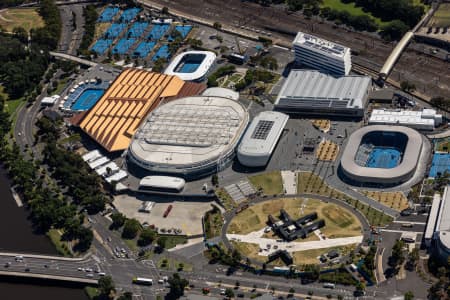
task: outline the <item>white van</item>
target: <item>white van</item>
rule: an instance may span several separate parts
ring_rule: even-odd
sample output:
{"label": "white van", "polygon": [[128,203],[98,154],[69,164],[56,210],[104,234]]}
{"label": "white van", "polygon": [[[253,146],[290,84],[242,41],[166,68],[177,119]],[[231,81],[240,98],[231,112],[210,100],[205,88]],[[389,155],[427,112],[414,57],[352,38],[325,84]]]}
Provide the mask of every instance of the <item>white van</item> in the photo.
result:
{"label": "white van", "polygon": [[335,284],[331,283],[327,283],[327,282],[323,284],[323,287],[326,288],[334,289],[335,288]]}

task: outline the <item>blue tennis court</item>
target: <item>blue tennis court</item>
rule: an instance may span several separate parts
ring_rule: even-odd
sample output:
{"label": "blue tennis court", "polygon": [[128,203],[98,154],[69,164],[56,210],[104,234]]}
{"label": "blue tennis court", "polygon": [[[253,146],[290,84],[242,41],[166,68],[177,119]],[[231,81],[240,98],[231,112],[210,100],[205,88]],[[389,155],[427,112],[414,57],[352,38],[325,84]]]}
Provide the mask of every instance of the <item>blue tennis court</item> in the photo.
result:
{"label": "blue tennis court", "polygon": [[143,58],[147,57],[148,55],[152,50],[156,44],[155,42],[141,42],[135,50],[134,49],[133,55],[136,56]]}
{"label": "blue tennis court", "polygon": [[[192,29],[192,26],[190,25],[177,25],[176,27],[175,25],[175,30],[179,32],[180,32],[182,39],[185,39],[186,37]],[[168,39],[169,42],[172,42],[174,39],[174,37],[170,36]]]}
{"label": "blue tennis court", "polygon": [[122,55],[128,52],[129,48],[135,43],[136,39],[132,38],[128,39],[121,39],[113,49],[112,52],[114,54],[120,54]]}
{"label": "blue tennis court", "polygon": [[116,16],[119,11],[119,8],[117,7],[108,7],[104,9],[102,13],[99,17],[97,21],[98,22],[111,22],[114,17],[115,16]]}
{"label": "blue tennis court", "polygon": [[377,147],[370,153],[366,166],[370,168],[384,168],[388,169],[396,167],[399,163],[401,158],[401,152],[398,150],[393,148]]}
{"label": "blue tennis court", "polygon": [[113,41],[109,39],[100,39],[92,46],[91,50],[97,53],[98,54],[103,55],[106,51],[111,46]]}
{"label": "blue tennis court", "polygon": [[169,49],[167,45],[162,45],[164,46],[161,46],[152,58],[152,61],[156,61],[157,59],[162,58],[168,59],[170,56]]}
{"label": "blue tennis court", "polygon": [[144,32],[147,27],[148,27],[149,23],[147,22],[135,22],[130,29],[127,34],[128,38],[137,38],[143,35]]}
{"label": "blue tennis court", "polygon": [[171,26],[167,24],[155,24],[149,34],[148,39],[156,41],[162,38],[169,28]]}
{"label": "blue tennis court", "polygon": [[123,12],[119,19],[121,21],[119,22],[127,23],[134,19],[140,11],[140,8],[130,8],[123,11]]}
{"label": "blue tennis court", "polygon": [[121,33],[127,26],[128,25],[124,24],[113,23],[108,29],[105,33],[105,37],[111,39],[117,38]]}
{"label": "blue tennis court", "polygon": [[89,109],[94,106],[97,101],[101,98],[105,91],[101,89],[85,89],[75,102],[72,107],[72,110],[79,111],[84,111]]}
{"label": "blue tennis court", "polygon": [[446,153],[434,153],[431,168],[428,176],[434,178],[442,175],[446,172],[450,172],[450,154]]}

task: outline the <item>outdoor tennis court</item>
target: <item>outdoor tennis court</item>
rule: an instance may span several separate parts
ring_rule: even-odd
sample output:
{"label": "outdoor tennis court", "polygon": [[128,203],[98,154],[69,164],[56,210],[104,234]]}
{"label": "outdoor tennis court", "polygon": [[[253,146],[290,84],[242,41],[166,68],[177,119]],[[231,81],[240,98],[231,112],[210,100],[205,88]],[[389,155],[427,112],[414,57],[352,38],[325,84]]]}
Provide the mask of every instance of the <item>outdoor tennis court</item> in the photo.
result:
{"label": "outdoor tennis court", "polygon": [[164,45],[160,47],[154,56],[153,55],[152,61],[156,61],[157,59],[162,58],[168,59],[170,56],[169,49],[167,45]]}
{"label": "outdoor tennis court", "polygon": [[401,152],[398,150],[393,148],[377,147],[370,153],[366,166],[370,168],[384,168],[388,169],[396,167],[399,163],[401,158]]}
{"label": "outdoor tennis court", "polygon": [[136,56],[143,58],[147,57],[148,55],[152,50],[155,46],[156,43],[154,42],[141,42],[135,50],[134,49],[133,55]]}
{"label": "outdoor tennis court", "polygon": [[128,32],[127,35],[129,38],[137,38],[143,35],[144,31],[145,31],[149,24],[148,22],[135,22]]}
{"label": "outdoor tennis court", "polygon": [[117,38],[121,33],[127,26],[126,24],[114,23],[108,28],[108,29],[105,34],[105,37],[108,38]]}
{"label": "outdoor tennis court", "polygon": [[169,29],[170,25],[164,24],[155,24],[149,34],[148,39],[156,41],[157,40],[161,39],[167,31]]}
{"label": "outdoor tennis court", "polygon": [[132,38],[128,39],[121,39],[113,49],[113,51],[112,49],[113,54],[122,54],[120,55],[127,53],[130,47],[135,43],[136,39]]}
{"label": "outdoor tennis court", "polygon": [[[176,25],[174,29],[179,32],[180,32],[182,39],[185,39],[186,37],[192,29],[192,26],[190,25]],[[171,35],[168,39],[169,42],[172,42],[174,39]]]}
{"label": "outdoor tennis court", "polygon": [[444,153],[435,153],[433,156],[432,164],[430,169],[429,176],[430,177],[434,178],[442,175],[446,172],[450,172],[450,154]]}
{"label": "outdoor tennis court", "polygon": [[140,11],[140,9],[138,8],[129,8],[124,11],[120,17],[120,22],[128,23],[129,22],[135,18]]}
{"label": "outdoor tennis court", "polygon": [[117,7],[108,7],[104,9],[102,13],[99,17],[97,21],[98,22],[111,22],[115,15],[119,12],[119,8]]}
{"label": "outdoor tennis court", "polygon": [[90,109],[101,97],[103,95],[105,91],[100,89],[87,89],[83,91],[83,92],[78,98],[72,107],[72,110],[78,111],[84,111]]}
{"label": "outdoor tennis court", "polygon": [[112,40],[106,39],[99,39],[93,46],[91,49],[93,51],[97,53],[98,54],[103,55],[106,51],[112,44]]}

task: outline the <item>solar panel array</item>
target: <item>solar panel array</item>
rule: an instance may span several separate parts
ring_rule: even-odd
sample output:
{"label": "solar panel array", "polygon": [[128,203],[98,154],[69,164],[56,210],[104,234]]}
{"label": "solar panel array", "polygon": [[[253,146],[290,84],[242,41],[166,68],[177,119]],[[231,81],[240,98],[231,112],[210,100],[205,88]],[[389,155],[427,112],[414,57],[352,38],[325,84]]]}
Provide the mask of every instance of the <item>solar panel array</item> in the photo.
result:
{"label": "solar panel array", "polygon": [[265,140],[267,137],[274,124],[274,121],[262,120],[260,120],[256,126],[256,127],[252,135],[252,139],[258,139]]}

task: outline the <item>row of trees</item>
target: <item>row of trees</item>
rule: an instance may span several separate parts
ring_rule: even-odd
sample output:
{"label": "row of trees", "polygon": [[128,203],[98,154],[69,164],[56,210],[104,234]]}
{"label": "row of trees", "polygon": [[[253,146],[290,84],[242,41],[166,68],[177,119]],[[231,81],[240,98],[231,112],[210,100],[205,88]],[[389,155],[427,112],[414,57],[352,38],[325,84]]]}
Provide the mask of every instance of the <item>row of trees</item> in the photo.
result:
{"label": "row of trees", "polygon": [[95,34],[95,28],[96,22],[98,18],[98,14],[95,6],[93,5],[89,5],[83,8],[83,14],[85,22],[84,28],[84,32],[80,46],[78,50],[78,53],[83,54],[88,54],[88,49],[91,44],[93,41]]}

